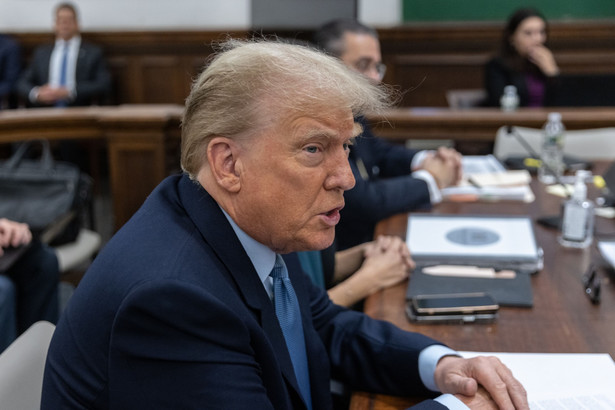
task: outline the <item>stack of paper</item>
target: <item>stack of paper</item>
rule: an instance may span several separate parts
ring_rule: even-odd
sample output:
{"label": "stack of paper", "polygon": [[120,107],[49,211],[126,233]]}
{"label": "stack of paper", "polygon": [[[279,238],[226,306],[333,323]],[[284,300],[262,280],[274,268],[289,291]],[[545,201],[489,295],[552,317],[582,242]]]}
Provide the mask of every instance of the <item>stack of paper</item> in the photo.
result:
{"label": "stack of paper", "polygon": [[484,156],[463,156],[463,162],[464,178],[458,186],[446,188],[441,191],[444,199],[455,201],[465,201],[488,200],[492,201],[507,200],[532,202],[535,198],[529,184],[531,177],[527,170],[521,170],[507,171],[492,154]]}

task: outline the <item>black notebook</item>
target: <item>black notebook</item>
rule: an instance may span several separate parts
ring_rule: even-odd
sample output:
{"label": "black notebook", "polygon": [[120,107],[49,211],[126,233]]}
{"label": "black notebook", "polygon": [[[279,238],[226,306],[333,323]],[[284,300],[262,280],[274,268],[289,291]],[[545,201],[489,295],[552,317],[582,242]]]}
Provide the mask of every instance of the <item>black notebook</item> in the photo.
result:
{"label": "black notebook", "polygon": [[496,301],[501,306],[531,307],[533,304],[533,293],[531,285],[531,275],[524,272],[516,272],[513,278],[486,278],[433,275],[424,273],[422,268],[417,267],[411,275],[406,297],[409,299],[418,295],[465,293],[483,292],[490,294]]}

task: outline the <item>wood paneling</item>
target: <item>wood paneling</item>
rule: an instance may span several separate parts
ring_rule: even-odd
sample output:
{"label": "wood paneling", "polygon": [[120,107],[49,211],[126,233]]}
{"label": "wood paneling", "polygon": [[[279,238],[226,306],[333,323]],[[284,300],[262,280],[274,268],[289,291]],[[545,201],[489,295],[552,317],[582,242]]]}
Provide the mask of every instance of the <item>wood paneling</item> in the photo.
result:
{"label": "wood paneling", "polygon": [[[502,27],[500,23],[461,23],[415,24],[379,29],[384,63],[389,67],[384,81],[397,86],[405,93],[401,105],[406,106],[446,106],[445,91],[451,89],[482,87],[483,65],[497,47]],[[212,43],[229,37],[244,38],[253,34],[247,31],[153,31],[149,32],[84,32],[83,38],[101,46],[105,52],[113,79],[113,91],[109,104],[169,103],[182,104],[189,91],[191,82],[204,65],[212,50]],[[550,44],[564,72],[575,73],[615,73],[615,21],[553,22],[550,27]],[[33,33],[19,33],[14,35],[21,44],[26,62],[36,45],[53,40],[49,34]],[[286,29],[275,34],[305,40],[311,38],[308,31],[294,32]]]}

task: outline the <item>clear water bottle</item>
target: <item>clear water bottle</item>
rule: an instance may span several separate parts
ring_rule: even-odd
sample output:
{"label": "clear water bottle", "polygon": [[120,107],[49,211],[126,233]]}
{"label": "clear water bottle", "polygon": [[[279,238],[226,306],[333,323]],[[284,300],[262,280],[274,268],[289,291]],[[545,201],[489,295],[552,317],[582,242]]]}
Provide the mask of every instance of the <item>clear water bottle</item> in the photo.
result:
{"label": "clear water bottle", "polygon": [[586,181],[591,178],[591,172],[586,170],[578,170],[575,175],[574,191],[572,196],[564,205],[562,223],[562,232],[558,237],[558,241],[562,246],[574,248],[587,248],[592,242],[593,238],[594,218],[594,203],[587,199],[587,192]]}
{"label": "clear water bottle", "polygon": [[504,92],[500,99],[500,106],[503,111],[513,111],[517,109],[519,105],[519,98],[516,87],[513,85],[508,85],[504,87]]}
{"label": "clear water bottle", "polygon": [[546,184],[553,184],[559,181],[564,169],[563,154],[563,148],[565,128],[561,120],[561,113],[553,112],[548,114],[548,119],[543,128],[543,142],[541,152],[541,165],[538,171],[538,176],[540,181]]}

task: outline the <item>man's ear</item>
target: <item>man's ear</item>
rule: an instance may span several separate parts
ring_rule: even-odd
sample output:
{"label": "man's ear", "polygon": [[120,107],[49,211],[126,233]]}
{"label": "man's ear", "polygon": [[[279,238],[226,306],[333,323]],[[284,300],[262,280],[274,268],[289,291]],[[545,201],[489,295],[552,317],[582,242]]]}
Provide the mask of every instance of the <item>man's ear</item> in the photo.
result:
{"label": "man's ear", "polygon": [[214,137],[209,143],[207,149],[207,156],[211,172],[217,184],[222,188],[230,192],[237,193],[240,189],[240,174],[237,165],[237,157],[239,148],[236,142],[231,139],[224,137]]}

